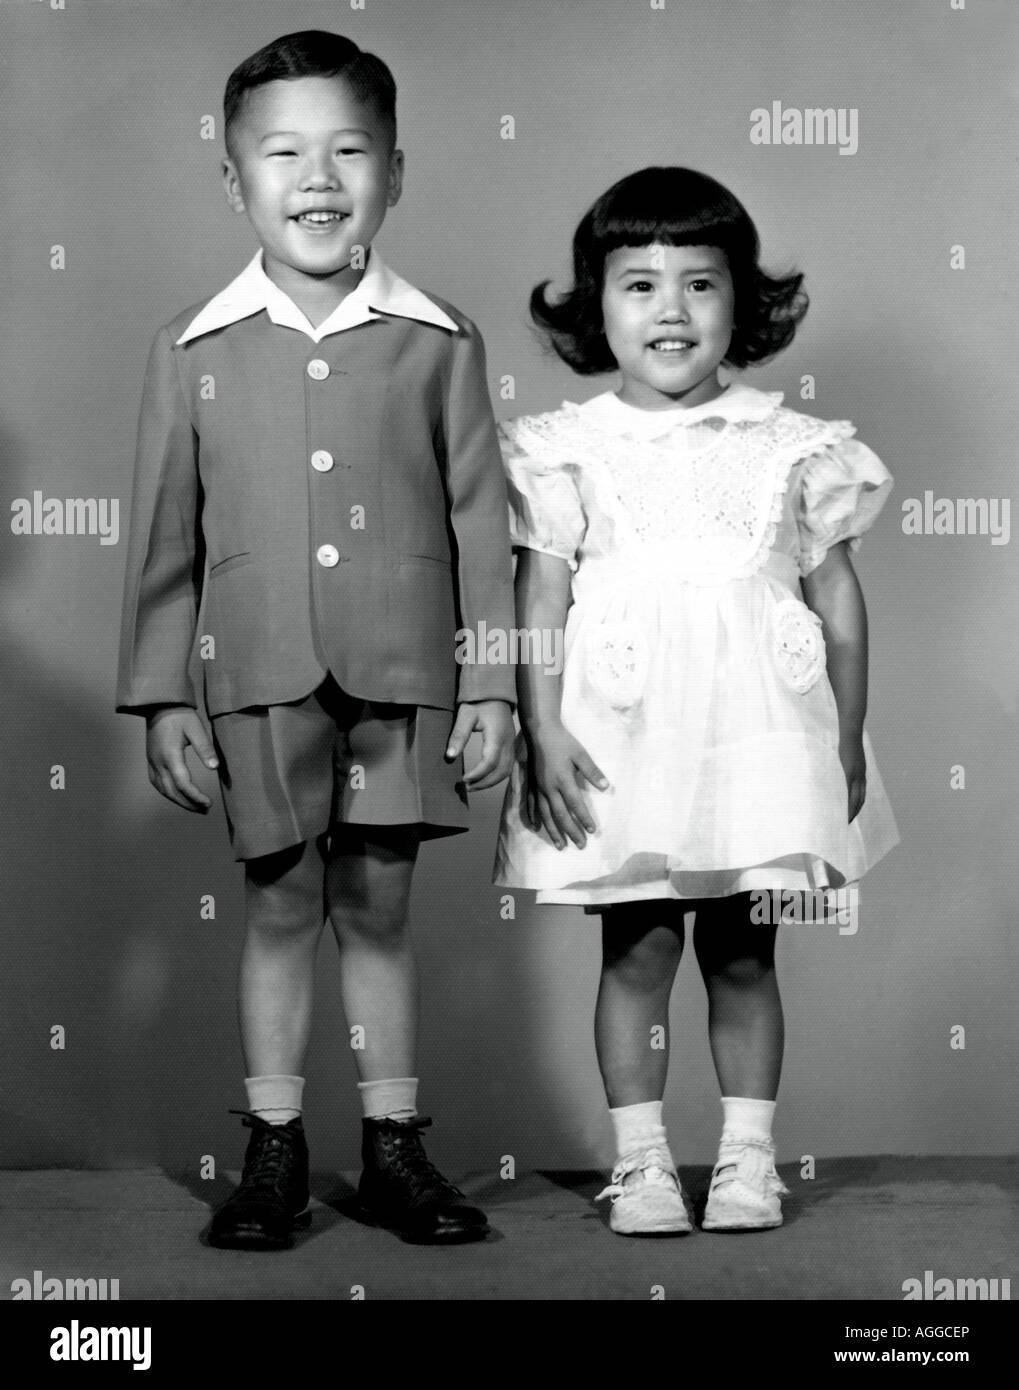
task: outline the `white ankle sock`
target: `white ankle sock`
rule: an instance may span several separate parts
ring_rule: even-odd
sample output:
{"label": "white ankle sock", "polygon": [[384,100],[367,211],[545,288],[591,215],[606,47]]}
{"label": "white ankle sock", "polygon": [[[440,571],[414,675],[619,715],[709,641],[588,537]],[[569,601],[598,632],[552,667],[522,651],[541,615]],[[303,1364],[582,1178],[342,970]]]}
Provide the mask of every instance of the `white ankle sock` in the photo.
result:
{"label": "white ankle sock", "polygon": [[389,1118],[401,1120],[412,1118],[416,1113],[416,1098],[418,1077],[400,1077],[358,1083],[365,1118]]}
{"label": "white ankle sock", "polygon": [[270,1124],[284,1124],[301,1115],[303,1087],[306,1081],[303,1077],[277,1074],[245,1078],[249,1109]]}
{"label": "white ankle sock", "polygon": [[657,1145],[667,1146],[666,1132],[662,1122],[662,1101],[650,1101],[609,1109],[615,1133],[617,1153],[620,1158],[631,1153]]}
{"label": "white ankle sock", "polygon": [[772,1141],[772,1125],[776,1102],[762,1099],[722,1096],[721,1101],[724,1113],[722,1141],[734,1138],[751,1139],[767,1142]]}

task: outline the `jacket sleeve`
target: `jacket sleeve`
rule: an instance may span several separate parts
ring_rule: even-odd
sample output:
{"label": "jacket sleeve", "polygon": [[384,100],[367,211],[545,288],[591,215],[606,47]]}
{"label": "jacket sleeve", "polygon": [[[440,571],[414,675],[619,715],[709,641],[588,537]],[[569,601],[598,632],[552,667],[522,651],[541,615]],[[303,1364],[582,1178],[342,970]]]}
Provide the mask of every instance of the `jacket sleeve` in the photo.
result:
{"label": "jacket sleeve", "polygon": [[507,636],[501,650],[513,652],[509,637],[514,625],[514,599],[506,482],[486,378],[484,344],[476,326],[460,316],[461,331],[453,336],[451,367],[447,381],[444,404],[446,482],[458,561],[458,622],[477,639],[465,646],[483,659],[461,662],[458,669],[457,702],[501,699],[516,704],[515,673],[513,661],[487,662],[483,634],[501,631]]}
{"label": "jacket sleeve", "polygon": [[144,714],[146,706],[165,703],[198,706],[189,668],[206,561],[201,524],[202,493],[198,470],[198,439],[185,401],[169,331],[163,327],[155,338],[147,363],[138,433],[123,599],[116,698],[116,712]]}

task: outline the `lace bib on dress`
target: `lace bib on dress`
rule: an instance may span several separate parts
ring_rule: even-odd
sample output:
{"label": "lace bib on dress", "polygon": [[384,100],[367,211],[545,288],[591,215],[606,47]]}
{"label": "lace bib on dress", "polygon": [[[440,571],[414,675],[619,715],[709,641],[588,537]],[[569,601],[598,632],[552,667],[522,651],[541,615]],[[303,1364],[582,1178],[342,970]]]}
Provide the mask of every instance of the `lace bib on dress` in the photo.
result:
{"label": "lace bib on dress", "polygon": [[696,584],[711,585],[751,576],[763,566],[775,539],[791,465],[855,434],[850,421],[821,421],[778,406],[774,396],[756,393],[759,398],[741,419],[730,409],[713,416],[704,408],[694,408],[690,423],[678,422],[673,411],[660,424],[654,418],[606,418],[607,411],[565,402],[562,410],[518,420],[516,444],[549,463],[580,468],[595,488],[601,507],[612,515],[624,541],[644,552],[668,547],[670,576]]}

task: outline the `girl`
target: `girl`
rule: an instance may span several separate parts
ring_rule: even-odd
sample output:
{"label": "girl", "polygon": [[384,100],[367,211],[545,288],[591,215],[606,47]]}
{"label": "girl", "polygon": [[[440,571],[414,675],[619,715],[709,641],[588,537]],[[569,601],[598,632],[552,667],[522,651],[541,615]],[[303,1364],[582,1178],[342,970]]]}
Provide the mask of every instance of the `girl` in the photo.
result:
{"label": "girl", "polygon": [[573,241],[575,285],[554,304],[536,287],[531,314],[561,357],[583,376],[619,369],[619,390],[502,426],[517,568],[517,624],[528,631],[565,630],[563,673],[525,662],[519,666],[520,751],[504,804],[495,882],[539,890],[537,902],[580,904],[602,917],[603,964],[595,1018],[596,1049],[617,1141],[610,1224],[617,1233],[682,1233],[692,1229],[661,1117],[668,1053],[651,1042],[667,1035],[669,996],[684,944],[684,912],[695,911],[694,947],[709,997],[709,1042],[722,1093],[724,1125],[702,1226],[713,1231],[780,1226],[783,1186],[775,1168],[771,1127],[783,1049],[783,1018],[774,965],[775,901],[851,884],[898,841],[897,829],[863,729],[867,686],[867,626],[863,599],[849,556],[886,501],[892,477],[846,421],[826,422],[782,407],[782,394],[719,381],[719,369],[764,361],[789,344],[807,307],[800,273],[773,279],[760,268],[757,229],[736,197],[704,174],[681,168],[649,168],[615,183],[583,217]]}

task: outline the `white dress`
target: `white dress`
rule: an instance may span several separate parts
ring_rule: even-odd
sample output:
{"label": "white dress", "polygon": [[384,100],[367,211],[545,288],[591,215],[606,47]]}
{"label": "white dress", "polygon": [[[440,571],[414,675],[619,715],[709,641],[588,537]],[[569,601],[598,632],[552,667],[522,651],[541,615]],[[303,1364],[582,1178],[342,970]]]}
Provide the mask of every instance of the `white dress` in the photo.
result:
{"label": "white dress", "polygon": [[838,712],[827,674],[820,620],[803,603],[799,579],[819,565],[830,547],[850,537],[853,550],[888,498],[892,477],[849,422],[820,420],[782,407],[782,396],[737,384],[707,405],[650,412],[626,405],[612,393],[500,426],[509,485],[513,544],[562,557],[572,570],[572,603],[566,619],[561,719],[610,780],[609,791],[584,786],[598,828],[582,850],[570,843],[561,851],[522,821],[524,786],[521,738],[504,805],[494,875],[496,884],[540,890],[536,901],[593,905],[639,899],[725,896],[753,889],[811,890],[854,883],[900,838],[866,733],[867,800],[853,823],[847,823],[847,784],[838,754]]}

